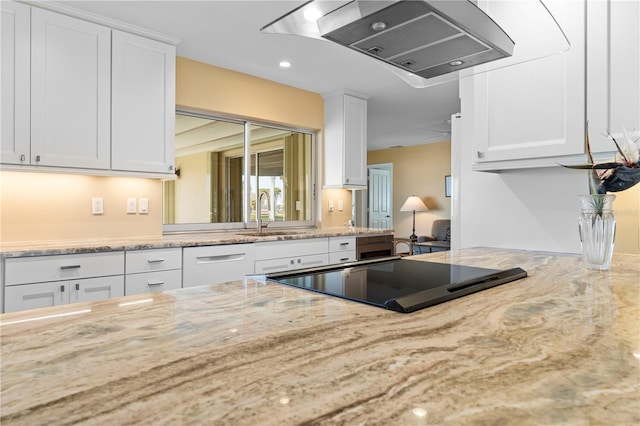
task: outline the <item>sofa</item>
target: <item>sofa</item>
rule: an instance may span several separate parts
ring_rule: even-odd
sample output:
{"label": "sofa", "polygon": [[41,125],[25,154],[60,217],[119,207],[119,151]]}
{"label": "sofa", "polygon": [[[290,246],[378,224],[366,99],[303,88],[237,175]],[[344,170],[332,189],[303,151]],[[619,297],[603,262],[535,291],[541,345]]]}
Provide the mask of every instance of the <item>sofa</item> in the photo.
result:
{"label": "sofa", "polygon": [[417,245],[413,245],[413,254],[429,253],[439,251],[445,251],[450,250],[450,243],[451,237],[450,232],[451,223],[450,219],[436,219],[432,224],[431,235],[426,235],[418,236],[417,243],[427,242],[431,243],[424,246]]}

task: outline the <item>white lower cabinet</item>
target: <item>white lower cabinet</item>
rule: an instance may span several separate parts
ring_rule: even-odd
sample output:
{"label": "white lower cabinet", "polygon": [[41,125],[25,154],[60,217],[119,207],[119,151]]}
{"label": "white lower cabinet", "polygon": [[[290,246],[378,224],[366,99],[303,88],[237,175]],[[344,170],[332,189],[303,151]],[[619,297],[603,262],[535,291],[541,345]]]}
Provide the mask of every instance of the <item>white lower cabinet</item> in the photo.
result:
{"label": "white lower cabinet", "polygon": [[96,278],[82,279],[71,281],[61,281],[27,284],[7,287],[5,291],[6,302],[5,307],[5,312],[13,312],[30,309],[42,308],[74,303],[103,300],[124,295],[124,279],[121,275]]}
{"label": "white lower cabinet", "polygon": [[339,237],[329,237],[329,263],[334,264],[357,261],[356,252],[356,240],[355,236],[343,236]]}
{"label": "white lower cabinet", "polygon": [[55,306],[64,304],[100,300],[124,295],[124,252],[101,253],[7,258],[4,265],[5,274],[4,301],[4,312],[13,312],[21,310]]}
{"label": "white lower cabinet", "polygon": [[265,274],[300,269],[323,266],[329,264],[329,247],[328,238],[316,238],[312,239],[290,240],[284,241],[256,243],[255,267],[254,274]]}
{"label": "white lower cabinet", "polygon": [[245,275],[252,274],[254,269],[255,249],[255,244],[229,244],[225,245],[194,247],[187,247],[183,249],[183,287],[190,287],[214,284],[243,279]]}
{"label": "white lower cabinet", "polygon": [[156,292],[177,289],[182,287],[182,248],[171,248],[167,249],[154,249],[126,251],[126,268],[125,291],[126,295]]}
{"label": "white lower cabinet", "polygon": [[151,272],[127,275],[126,278],[126,295],[159,292],[181,288],[182,276],[182,271],[178,269],[176,270],[172,270],[155,272]]}

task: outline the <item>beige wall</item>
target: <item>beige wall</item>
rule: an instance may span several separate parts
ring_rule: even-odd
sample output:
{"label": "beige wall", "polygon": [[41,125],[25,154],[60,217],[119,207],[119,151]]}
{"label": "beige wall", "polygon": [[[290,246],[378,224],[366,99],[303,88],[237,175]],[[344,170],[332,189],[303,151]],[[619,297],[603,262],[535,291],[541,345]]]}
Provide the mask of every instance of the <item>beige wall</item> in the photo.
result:
{"label": "beige wall", "polygon": [[449,141],[413,146],[387,149],[368,152],[368,165],[393,163],[393,215],[395,235],[408,237],[411,233],[412,225],[412,214],[408,212],[401,212],[400,207],[410,195],[415,195],[421,198],[429,209],[428,213],[416,213],[416,235],[430,235],[432,221],[437,218],[451,218],[451,198],[445,197],[445,176],[451,174],[451,145]]}
{"label": "beige wall", "polygon": [[[118,177],[104,177],[42,173],[9,172],[5,171],[0,174],[1,199],[0,204],[0,234],[2,243],[10,242],[89,239],[120,238],[162,235],[162,183],[158,180]],[[126,198],[149,198],[149,214],[126,214]],[[91,211],[91,197],[103,197],[104,215],[93,215]]]}
{"label": "beige wall", "polygon": [[[29,173],[0,171],[0,243],[51,240],[71,240],[93,238],[121,238],[162,235],[162,181],[153,179],[109,177],[96,177],[47,173]],[[323,129],[324,105],[321,95],[287,86],[266,80],[179,57],[177,61],[176,100],[178,107],[252,119],[278,124],[315,130]],[[150,199],[150,213],[146,215],[126,215],[126,197],[146,198]],[[101,216],[91,216],[91,197],[104,197],[105,214]]]}
{"label": "beige wall", "polygon": [[184,58],[178,56],[176,66],[177,71],[176,90],[176,106],[180,108],[251,119],[315,130],[323,129],[324,111],[324,103],[321,95],[248,75]]}
{"label": "beige wall", "polygon": [[[346,222],[352,218],[351,206],[352,202],[352,194],[350,190],[340,189],[324,189],[322,192],[321,206],[320,207],[322,217],[321,218],[322,227],[339,227],[346,226]],[[329,201],[332,200],[334,207],[332,212],[329,211]],[[339,211],[339,204],[340,200],[342,203],[343,210]]]}

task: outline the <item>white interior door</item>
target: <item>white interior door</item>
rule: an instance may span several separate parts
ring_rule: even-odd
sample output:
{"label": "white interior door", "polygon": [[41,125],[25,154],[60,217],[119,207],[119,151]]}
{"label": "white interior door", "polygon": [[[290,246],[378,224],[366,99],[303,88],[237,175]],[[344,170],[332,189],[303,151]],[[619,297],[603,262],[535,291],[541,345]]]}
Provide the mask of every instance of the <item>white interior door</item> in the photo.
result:
{"label": "white interior door", "polygon": [[393,227],[392,208],[392,171],[388,169],[379,169],[369,167],[368,204],[368,222],[370,228],[383,229],[390,229]]}

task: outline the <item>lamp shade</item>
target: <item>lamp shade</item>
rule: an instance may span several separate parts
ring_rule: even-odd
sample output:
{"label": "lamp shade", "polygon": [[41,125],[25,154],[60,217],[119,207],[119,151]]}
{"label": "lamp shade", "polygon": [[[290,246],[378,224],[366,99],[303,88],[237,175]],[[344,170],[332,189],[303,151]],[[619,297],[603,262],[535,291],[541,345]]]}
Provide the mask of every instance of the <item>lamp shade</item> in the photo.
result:
{"label": "lamp shade", "polygon": [[422,200],[418,196],[413,195],[407,198],[407,199],[401,207],[399,211],[419,211],[421,212],[429,210]]}

